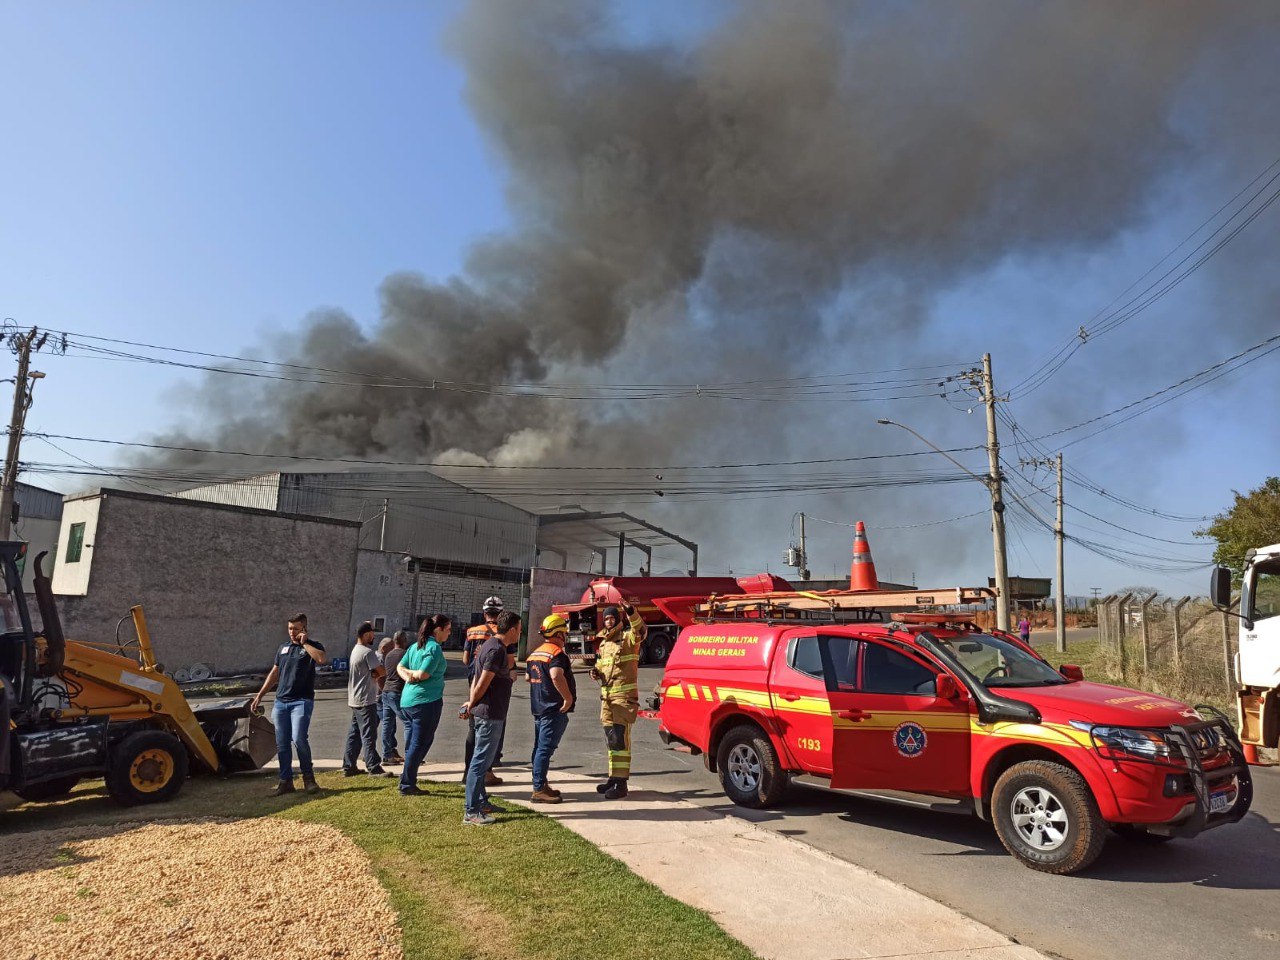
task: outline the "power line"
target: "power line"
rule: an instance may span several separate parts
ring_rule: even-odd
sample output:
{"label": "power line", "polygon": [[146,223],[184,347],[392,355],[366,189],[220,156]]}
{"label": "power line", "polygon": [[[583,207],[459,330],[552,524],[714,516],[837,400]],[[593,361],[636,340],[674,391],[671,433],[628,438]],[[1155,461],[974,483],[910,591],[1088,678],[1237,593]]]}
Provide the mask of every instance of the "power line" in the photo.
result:
{"label": "power line", "polygon": [[[924,398],[947,394],[956,376],[883,377],[885,373],[954,369],[956,363],[798,377],[689,383],[620,384],[616,383],[507,383],[406,377],[212,353],[109,338],[63,332],[70,348],[81,352],[75,355],[123,361],[149,363],[205,372],[289,383],[379,389],[434,391],[490,396],[592,401],[714,399],[750,402],[782,402],[881,401]],[[97,345],[101,342],[259,367],[252,369],[139,354]],[[868,375],[879,379],[859,380]]]}
{"label": "power line", "polygon": [[[872,531],[913,529],[950,523],[988,514],[990,509],[985,508],[972,513],[944,519],[910,524],[888,525],[875,524]],[[850,528],[855,528],[857,524],[819,518],[807,513],[805,515],[807,519],[826,524]]]}
{"label": "power line", "polygon": [[[1113,305],[1176,253],[1280,164],[1279,158],[1270,164],[1149,269],[1094,316],[1089,323],[1080,327],[1079,332],[1054,352],[1039,366],[1010,390],[1010,397],[1022,397],[1044,385],[1089,341],[1113,330],[1165,296],[1234,239],[1280,197],[1280,190],[1274,191],[1242,221],[1232,228],[1231,223],[1247,211],[1280,177],[1280,172],[1273,175],[1221,224],[1176,264],[1132,298],[1112,312]],[[1228,228],[1228,233],[1180,274],[1174,275],[1185,264]]]}
{"label": "power line", "polygon": [[[312,463],[325,463],[385,467],[411,467],[447,470],[608,472],[718,471],[722,470],[824,465],[933,455],[931,451],[922,451],[785,461],[766,461],[701,465],[645,465],[641,466],[535,465],[462,464],[439,461],[411,461],[253,452],[181,445],[129,441],[41,432],[28,432],[29,436],[143,449]],[[978,446],[949,449],[947,453],[962,453],[982,448]]]}

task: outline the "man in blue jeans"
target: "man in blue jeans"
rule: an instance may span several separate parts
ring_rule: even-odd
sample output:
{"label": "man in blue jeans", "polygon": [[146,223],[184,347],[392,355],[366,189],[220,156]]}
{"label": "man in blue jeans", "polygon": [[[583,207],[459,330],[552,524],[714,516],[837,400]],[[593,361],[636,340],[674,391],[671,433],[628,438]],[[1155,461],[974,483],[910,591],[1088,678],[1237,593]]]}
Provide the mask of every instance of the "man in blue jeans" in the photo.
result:
{"label": "man in blue jeans", "polygon": [[251,702],[251,710],[256,712],[263,697],[278,681],[279,685],[272,714],[276,735],[279,769],[279,781],[270,795],[279,796],[294,792],[291,745],[296,748],[304,789],[311,794],[320,790],[315,780],[308,734],[314,703],[314,685],[316,666],[328,663],[328,657],[322,645],[310,639],[307,633],[307,619],[305,614],[299,613],[287,622],[289,641],[278,648],[274,663],[261,688]]}
{"label": "man in blue jeans", "polygon": [[569,624],[560,614],[551,614],[542,621],[540,631],[546,642],[528,657],[526,669],[530,686],[530,703],[535,725],[535,744],[532,757],[533,784],[532,803],[561,803],[561,793],[547,783],[550,761],[563,736],[576,700],[576,684],[570,661],[564,649]]}
{"label": "man in blue jeans", "polygon": [[386,674],[381,693],[381,738],[384,763],[398,764],[404,761],[397,748],[396,738],[397,720],[402,724],[407,723],[400,705],[400,701],[405,682],[396,669],[409,645],[406,631],[400,629],[394,636],[393,645],[384,655],[383,664]]}
{"label": "man in blue jeans", "polygon": [[513,675],[508,663],[507,647],[518,642],[521,618],[510,610],[499,613],[494,623],[495,633],[480,646],[473,660],[473,674],[468,700],[464,705],[463,716],[474,719],[475,745],[466,776],[466,797],[463,821],[465,825],[488,825],[496,822],[491,814],[498,811],[489,801],[484,779],[500,746],[510,704]]}

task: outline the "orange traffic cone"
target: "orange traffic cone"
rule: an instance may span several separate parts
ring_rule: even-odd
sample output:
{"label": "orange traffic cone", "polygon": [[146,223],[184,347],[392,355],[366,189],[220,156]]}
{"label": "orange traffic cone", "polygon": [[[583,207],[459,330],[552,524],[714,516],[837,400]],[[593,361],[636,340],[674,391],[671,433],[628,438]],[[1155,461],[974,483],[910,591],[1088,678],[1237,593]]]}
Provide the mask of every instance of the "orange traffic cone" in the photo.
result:
{"label": "orange traffic cone", "polygon": [[860,520],[856,524],[852,552],[850,591],[878,590],[878,579],[865,531],[865,525]]}

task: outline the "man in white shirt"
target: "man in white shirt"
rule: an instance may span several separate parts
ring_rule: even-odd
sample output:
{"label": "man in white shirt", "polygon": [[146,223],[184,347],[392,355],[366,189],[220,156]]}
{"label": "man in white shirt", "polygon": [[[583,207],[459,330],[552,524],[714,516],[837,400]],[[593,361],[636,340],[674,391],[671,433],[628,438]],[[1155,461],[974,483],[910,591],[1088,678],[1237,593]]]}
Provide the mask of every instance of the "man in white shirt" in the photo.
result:
{"label": "man in white shirt", "polygon": [[362,747],[367,774],[381,776],[392,776],[382,767],[377,748],[379,684],[385,673],[373,646],[375,634],[372,624],[365,621],[358,629],[357,640],[349,659],[348,703],[352,714],[343,760],[344,776],[355,776],[361,773],[357,766],[357,756]]}

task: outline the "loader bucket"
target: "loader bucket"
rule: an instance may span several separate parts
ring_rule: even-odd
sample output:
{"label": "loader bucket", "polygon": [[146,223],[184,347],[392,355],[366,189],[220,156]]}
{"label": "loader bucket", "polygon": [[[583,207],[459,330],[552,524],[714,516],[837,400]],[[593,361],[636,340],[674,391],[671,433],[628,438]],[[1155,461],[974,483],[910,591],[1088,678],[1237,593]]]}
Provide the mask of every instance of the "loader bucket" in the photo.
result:
{"label": "loader bucket", "polygon": [[259,769],[276,756],[276,746],[274,726],[267,718],[249,713],[250,697],[221,700],[199,705],[192,710],[218,756],[221,773],[240,772]]}

